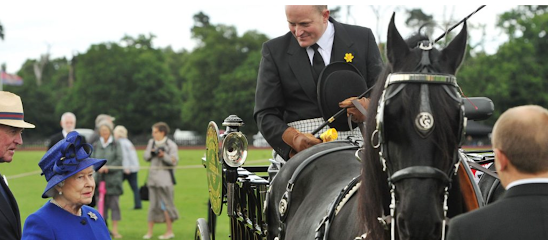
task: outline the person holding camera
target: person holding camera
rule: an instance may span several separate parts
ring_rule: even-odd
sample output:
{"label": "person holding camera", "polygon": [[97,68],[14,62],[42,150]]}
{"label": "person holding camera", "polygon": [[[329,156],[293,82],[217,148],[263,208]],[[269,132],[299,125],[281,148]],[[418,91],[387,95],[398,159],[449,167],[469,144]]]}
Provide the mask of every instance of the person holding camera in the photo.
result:
{"label": "person holding camera", "polygon": [[148,212],[148,230],[147,234],[143,236],[143,239],[152,239],[153,227],[155,223],[166,223],[166,232],[158,237],[160,239],[169,239],[174,238],[172,226],[172,222],[178,219],[179,215],[174,203],[174,186],[175,182],[174,173],[174,168],[178,162],[178,149],[176,143],[167,137],[170,130],[168,125],[163,122],[158,122],[152,126],[152,134],[153,138],[149,140],[147,147],[143,155],[145,160],[151,163],[148,176],[147,183],[149,190],[149,200],[150,202]]}

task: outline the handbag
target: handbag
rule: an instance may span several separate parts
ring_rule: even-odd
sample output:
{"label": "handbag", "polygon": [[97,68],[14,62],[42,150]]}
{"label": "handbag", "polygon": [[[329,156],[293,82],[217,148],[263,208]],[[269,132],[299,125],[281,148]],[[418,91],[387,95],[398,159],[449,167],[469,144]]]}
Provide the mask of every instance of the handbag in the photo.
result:
{"label": "handbag", "polygon": [[174,171],[173,169],[169,169],[169,171],[173,185],[176,185],[176,180],[174,175]]}
{"label": "handbag", "polygon": [[142,201],[148,201],[149,199],[149,191],[146,181],[143,185],[143,186],[140,187],[139,191],[140,197]]}

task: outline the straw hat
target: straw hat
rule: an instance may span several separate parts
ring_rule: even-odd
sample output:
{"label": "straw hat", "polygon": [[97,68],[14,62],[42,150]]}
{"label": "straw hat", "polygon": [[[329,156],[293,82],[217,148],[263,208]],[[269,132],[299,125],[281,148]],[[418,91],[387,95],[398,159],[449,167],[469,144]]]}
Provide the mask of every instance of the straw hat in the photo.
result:
{"label": "straw hat", "polygon": [[93,150],[92,145],[83,142],[83,136],[74,131],[68,133],[66,138],[61,140],[46,152],[38,164],[42,170],[42,175],[44,175],[47,182],[47,185],[42,195],[42,198],[47,198],[53,196],[52,192],[55,186],[66,179],[83,170],[93,165],[96,171],[104,165],[107,160],[101,159],[89,158]]}
{"label": "straw hat", "polygon": [[10,92],[0,91],[0,124],[20,128],[36,128],[33,124],[28,123],[24,121],[23,105],[22,104],[21,98],[17,95]]}

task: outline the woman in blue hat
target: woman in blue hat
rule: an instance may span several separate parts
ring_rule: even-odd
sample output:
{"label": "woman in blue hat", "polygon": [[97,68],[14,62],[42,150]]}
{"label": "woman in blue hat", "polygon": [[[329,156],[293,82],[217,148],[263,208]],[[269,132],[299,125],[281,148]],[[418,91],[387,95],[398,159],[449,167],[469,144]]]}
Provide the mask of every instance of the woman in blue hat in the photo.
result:
{"label": "woman in blue hat", "polygon": [[22,240],[39,239],[72,239],[87,240],[110,239],[109,231],[103,218],[95,209],[85,205],[91,203],[95,189],[94,173],[106,163],[106,159],[99,159],[89,158],[93,149],[90,144],[82,144],[83,137],[74,131],[68,134],[66,138],[60,141],[47,151],[38,164],[47,182],[42,198],[51,198],[48,202],[26,219],[24,226]]}

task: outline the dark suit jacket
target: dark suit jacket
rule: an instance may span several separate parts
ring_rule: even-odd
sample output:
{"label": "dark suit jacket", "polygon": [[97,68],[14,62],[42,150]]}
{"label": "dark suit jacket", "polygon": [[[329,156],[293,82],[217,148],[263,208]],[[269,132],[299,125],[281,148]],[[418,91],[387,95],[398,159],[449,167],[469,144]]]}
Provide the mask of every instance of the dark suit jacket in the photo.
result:
{"label": "dark suit jacket", "polygon": [[21,240],[21,222],[19,210],[17,203],[12,193],[9,188],[6,184],[1,174],[0,175],[0,187],[4,189],[9,199],[9,205],[4,197],[0,193],[0,239],[5,240]]}
{"label": "dark suit jacket", "polygon": [[64,136],[62,132],[59,132],[53,135],[49,138],[49,143],[47,148],[48,150],[52,147],[58,142],[63,139],[64,139]]}
{"label": "dark suit jacket", "polygon": [[[264,43],[262,49],[262,57],[259,69],[255,101],[254,117],[260,131],[267,141],[284,159],[288,159],[290,147],[282,141],[282,134],[288,127],[287,123],[300,120],[322,117],[317,102],[317,88],[312,74],[310,62],[305,48],[300,47],[293,34],[289,32],[284,35]],[[338,23],[330,17],[335,29],[334,41],[330,62],[343,61],[346,53],[351,53],[354,57],[352,63],[364,76],[369,87],[373,85],[382,68],[382,62],[378,46],[372,33],[369,28]]]}
{"label": "dark suit jacket", "polygon": [[[65,138],[62,132],[59,132],[53,135],[49,138],[48,150],[61,140]],[[85,138],[82,138],[82,143],[86,143],[86,142]]]}
{"label": "dark suit jacket", "polygon": [[535,183],[533,184],[517,185],[507,190],[503,196],[495,202],[477,210],[458,216],[450,220],[447,240],[472,240],[470,239],[493,240],[544,240],[548,239],[548,184]]}

